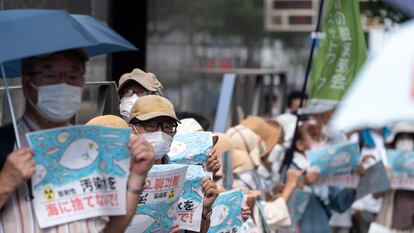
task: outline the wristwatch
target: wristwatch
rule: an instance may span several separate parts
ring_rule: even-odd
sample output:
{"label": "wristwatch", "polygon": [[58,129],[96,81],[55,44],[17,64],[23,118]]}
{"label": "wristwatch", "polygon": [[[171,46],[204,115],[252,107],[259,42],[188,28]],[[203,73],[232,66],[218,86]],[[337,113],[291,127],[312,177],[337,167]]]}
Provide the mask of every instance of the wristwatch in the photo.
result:
{"label": "wristwatch", "polygon": [[206,220],[210,219],[210,217],[212,213],[212,209],[211,209],[207,212],[208,213],[204,215],[204,214],[203,212],[202,217],[205,221]]}

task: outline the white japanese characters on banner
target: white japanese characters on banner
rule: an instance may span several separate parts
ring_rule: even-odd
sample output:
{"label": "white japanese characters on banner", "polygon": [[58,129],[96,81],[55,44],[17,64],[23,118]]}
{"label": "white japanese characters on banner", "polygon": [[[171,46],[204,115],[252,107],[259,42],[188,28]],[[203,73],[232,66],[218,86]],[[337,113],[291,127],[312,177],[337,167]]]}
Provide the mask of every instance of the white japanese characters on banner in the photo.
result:
{"label": "white japanese characters on banner", "polygon": [[186,176],[184,186],[184,192],[179,201],[178,205],[176,222],[182,230],[188,230],[197,232],[200,231],[202,215],[203,205],[203,201],[204,195],[201,188],[201,180],[206,176],[204,171],[201,166],[193,165],[189,165]]}
{"label": "white japanese characters on banner", "polygon": [[219,194],[214,203],[212,211],[210,227],[208,233],[235,233],[239,231],[243,224],[241,213],[243,198],[243,193],[238,189]]}
{"label": "white japanese characters on banner", "polygon": [[144,190],[141,194],[136,213],[125,233],[131,233],[170,232],[173,226],[174,220],[177,216],[177,209],[180,197],[182,197],[185,178],[188,166],[176,164],[169,165],[154,165],[148,173]]}
{"label": "white japanese characters on banner", "polygon": [[414,190],[414,152],[408,152],[393,150],[387,150],[387,157],[388,163],[391,169],[388,171],[388,175],[391,186],[394,189]]}
{"label": "white japanese characters on banner", "polygon": [[328,185],[346,187],[355,187],[358,185],[359,179],[358,175],[354,172],[359,162],[360,155],[358,143],[346,143],[331,146],[320,149],[306,151],[306,154],[310,162],[312,168],[310,169],[315,169],[319,171],[320,177],[318,181],[318,185]]}
{"label": "white japanese characters on banner", "polygon": [[99,126],[74,126],[28,133],[26,136],[30,146],[35,153],[36,169],[35,173],[32,177],[32,186],[34,197],[33,204],[36,217],[41,228],[49,227],[91,217],[114,215],[121,215],[126,213],[126,181],[129,170],[129,164],[130,160],[128,146],[130,134],[130,129],[118,129]]}
{"label": "white japanese characters on banner", "polygon": [[211,132],[192,132],[190,133],[176,134],[171,145],[168,155],[173,163],[176,163],[192,165],[201,165],[205,167],[208,159],[208,154],[213,144],[212,140],[212,136]]}

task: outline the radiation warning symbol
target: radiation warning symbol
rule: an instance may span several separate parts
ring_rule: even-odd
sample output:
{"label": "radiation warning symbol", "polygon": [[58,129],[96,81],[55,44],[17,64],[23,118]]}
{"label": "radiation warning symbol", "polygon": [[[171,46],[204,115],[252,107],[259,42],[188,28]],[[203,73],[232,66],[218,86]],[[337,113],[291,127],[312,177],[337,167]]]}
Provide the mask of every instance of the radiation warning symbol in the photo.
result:
{"label": "radiation warning symbol", "polygon": [[173,200],[175,196],[175,190],[173,189],[169,191],[167,195],[167,197],[169,201]]}
{"label": "radiation warning symbol", "polygon": [[44,197],[45,199],[50,201],[54,199],[55,195],[54,191],[53,190],[50,186],[47,186],[44,191]]}

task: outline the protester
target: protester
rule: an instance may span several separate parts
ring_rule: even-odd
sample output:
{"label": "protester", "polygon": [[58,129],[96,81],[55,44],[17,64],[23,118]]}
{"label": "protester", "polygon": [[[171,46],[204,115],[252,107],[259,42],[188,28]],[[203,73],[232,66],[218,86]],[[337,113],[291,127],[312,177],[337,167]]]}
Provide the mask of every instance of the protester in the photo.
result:
{"label": "protester", "polygon": [[141,97],[145,95],[163,95],[163,87],[156,77],[154,73],[147,73],[139,69],[135,68],[130,73],[126,73],[122,75],[118,83],[118,87],[117,91],[120,99],[120,114],[125,118],[123,119],[129,120],[130,111],[134,103]]}
{"label": "protester", "polygon": [[[129,123],[132,127],[135,133],[149,142],[153,146],[155,153],[155,164],[167,164],[171,163],[167,154],[170,148],[173,138],[176,133],[178,123],[180,123],[175,113],[174,105],[167,99],[163,97],[155,95],[148,95],[138,99],[131,110],[131,119]],[[207,232],[210,224],[210,217],[212,209],[212,206],[218,194],[218,189],[216,184],[208,177],[206,177],[201,184],[204,195],[203,208],[202,215],[201,232]],[[220,167],[220,165],[215,154],[210,154],[207,166],[207,170],[214,173],[218,171]],[[173,231],[177,231],[177,227],[173,230]]]}
{"label": "protester", "polygon": [[59,225],[52,228],[40,229],[33,211],[29,189],[27,183],[35,171],[35,162],[33,158],[33,151],[29,148],[25,137],[26,133],[44,129],[51,129],[69,125],[69,120],[78,110],[80,106],[82,90],[84,85],[84,75],[87,58],[83,50],[67,50],[39,56],[27,58],[22,63],[22,87],[26,102],[24,115],[17,121],[22,148],[16,148],[14,133],[11,124],[1,127],[0,131],[1,139],[0,151],[2,162],[0,177],[0,201],[2,225],[5,233],[14,232],[83,232],[87,229],[93,229],[97,232],[123,232],[126,228],[135,212],[139,197],[134,193],[142,189],[148,171],[154,162],[154,152],[149,143],[135,135],[131,136],[128,146],[131,154],[131,174],[128,179],[127,198],[126,202],[127,208],[127,214],[123,216],[111,217],[106,216],[80,220]]}
{"label": "protester", "polygon": [[[296,185],[301,172],[293,170],[288,171],[286,186],[279,190],[272,190],[271,198],[265,201],[261,194],[266,192],[261,186],[261,181],[257,179],[257,173],[255,167],[260,161],[259,148],[261,139],[252,131],[248,128],[242,125],[238,125],[229,129],[225,135],[220,135],[217,145],[221,146],[216,150],[223,151],[227,151],[231,152],[231,159],[234,178],[233,188],[241,188],[244,192],[246,196],[253,199],[252,203],[248,205],[250,210],[252,210],[252,217],[257,227],[259,232],[273,231],[283,226],[287,226],[291,223],[287,206],[287,202]],[[218,174],[221,174],[221,170]]]}
{"label": "protester", "polygon": [[331,231],[329,224],[329,219],[331,215],[331,211],[334,210],[341,213],[347,210],[353,202],[355,198],[356,192],[352,190],[328,186],[311,186],[317,183],[319,176],[319,174],[311,169],[309,162],[304,151],[311,149],[312,145],[312,139],[307,130],[307,125],[303,124],[298,128],[297,137],[295,144],[295,150],[291,168],[300,169],[306,171],[303,181],[299,186],[306,192],[310,193],[310,198],[302,217],[299,222],[300,232],[305,233],[330,233]]}
{"label": "protester", "polygon": [[[280,141],[282,137],[283,133],[282,127],[276,122],[267,123],[263,118],[256,116],[249,116],[241,122],[241,126],[242,125],[250,129],[264,142],[264,146],[261,146],[260,157],[260,166],[257,166],[257,171],[261,179],[264,186],[263,189],[267,191],[271,189],[276,185],[279,180],[278,172],[272,170],[272,163],[278,161],[269,161],[269,157],[271,153],[275,148],[275,147]],[[278,148],[275,149],[278,150]]]}
{"label": "protester", "polygon": [[233,172],[235,176],[245,190],[256,190],[261,191],[265,189],[261,180],[261,179],[257,173],[257,169],[260,164],[260,152],[264,153],[265,149],[261,139],[250,129],[242,125],[238,125],[231,128],[226,131],[226,135],[230,138],[230,141],[233,147],[233,151],[232,160],[240,166],[233,167]]}
{"label": "protester", "polygon": [[[290,144],[292,140],[295,129],[295,127],[297,119],[296,113],[297,113],[300,106],[300,101],[302,94],[303,96],[302,92],[298,91],[293,91],[288,95],[287,102],[287,108],[285,112],[274,118],[273,119],[280,123],[283,128],[284,132],[284,144],[286,147],[290,147]],[[308,97],[305,93],[304,98],[303,107],[307,107],[307,101]]]}
{"label": "protester", "polygon": [[[364,168],[367,169],[378,162],[382,161],[386,161],[386,154],[385,143],[383,135],[381,130],[373,130],[365,129],[351,135],[350,140],[354,142],[359,142],[361,150],[361,163]],[[352,208],[354,210],[353,219],[354,222],[353,227],[357,233],[367,233],[372,222],[374,222],[381,208],[382,202],[382,198],[375,198],[372,193],[366,196],[357,200],[353,203]]]}
{"label": "protester", "polygon": [[[383,200],[382,206],[378,214],[376,221],[377,222],[391,230],[392,233],[409,233],[414,232],[414,191],[397,189],[388,191],[377,196],[382,196]],[[387,140],[389,148],[407,152],[412,152],[414,149],[414,124],[411,122],[398,122],[392,129],[392,133]]]}

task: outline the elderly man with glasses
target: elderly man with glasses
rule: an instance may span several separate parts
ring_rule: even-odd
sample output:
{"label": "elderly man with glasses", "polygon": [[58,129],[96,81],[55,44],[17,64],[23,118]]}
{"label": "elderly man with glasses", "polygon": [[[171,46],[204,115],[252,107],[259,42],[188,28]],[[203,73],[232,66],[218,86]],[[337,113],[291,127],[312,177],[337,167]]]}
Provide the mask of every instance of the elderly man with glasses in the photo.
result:
{"label": "elderly man with glasses", "polygon": [[68,126],[70,118],[79,110],[84,82],[85,64],[88,58],[83,50],[77,49],[64,51],[28,58],[22,62],[22,87],[26,102],[24,115],[18,121],[19,136],[22,143],[22,148],[18,148],[15,144],[15,136],[11,123],[0,128],[0,209],[0,232],[9,233],[14,233],[18,232],[31,233],[45,232],[49,233],[66,232],[124,232],[134,214],[139,198],[136,192],[142,189],[147,173],[154,163],[154,152],[150,144],[142,138],[132,135],[128,146],[131,154],[131,165],[126,200],[127,214],[122,216],[107,216],[85,219],[64,224],[49,228],[41,229],[36,220],[33,208],[30,185],[25,185],[34,173],[36,165],[33,156],[33,151],[29,148],[25,137],[25,133],[59,127]]}
{"label": "elderly man with glasses", "polygon": [[[131,111],[131,118],[129,122],[134,132],[149,142],[153,146],[155,154],[155,164],[166,164],[170,163],[167,153],[169,152],[170,146],[177,131],[177,126],[180,122],[177,118],[173,104],[166,98],[156,95],[149,95],[139,98],[132,108]],[[210,224],[210,217],[212,209],[212,206],[218,194],[218,189],[216,184],[208,176],[202,180],[201,184],[204,195],[201,229],[200,232],[207,232]],[[217,172],[219,170],[220,166],[216,156],[211,154],[208,162],[207,169],[213,172]],[[172,232],[178,232],[179,230],[176,226]]]}

